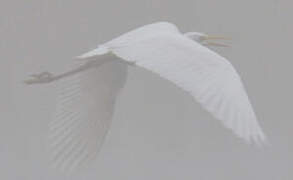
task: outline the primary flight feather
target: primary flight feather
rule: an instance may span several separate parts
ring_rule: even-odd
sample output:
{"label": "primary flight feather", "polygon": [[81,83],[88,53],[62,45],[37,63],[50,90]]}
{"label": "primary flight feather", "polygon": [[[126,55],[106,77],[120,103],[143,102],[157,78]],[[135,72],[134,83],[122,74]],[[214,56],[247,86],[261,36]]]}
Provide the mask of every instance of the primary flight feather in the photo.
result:
{"label": "primary flight feather", "polygon": [[95,49],[77,57],[81,63],[76,69],[56,76],[46,72],[34,75],[32,79],[25,82],[29,84],[51,82],[62,78],[62,87],[55,117],[50,126],[50,143],[53,154],[53,159],[56,165],[65,169],[73,169],[92,160],[99,150],[109,127],[116,97],[125,82],[127,65],[133,65],[144,68],[170,81],[188,93],[217,119],[221,121],[226,127],[231,129],[235,134],[249,142],[264,143],[266,138],[259,124],[239,76],[231,64],[223,57],[207,48],[206,46],[225,46],[224,44],[209,42],[210,39],[222,39],[218,37],[212,37],[202,33],[195,32],[181,33],[175,25],[167,22],[159,22],[138,28],[110,41],[100,45]]}

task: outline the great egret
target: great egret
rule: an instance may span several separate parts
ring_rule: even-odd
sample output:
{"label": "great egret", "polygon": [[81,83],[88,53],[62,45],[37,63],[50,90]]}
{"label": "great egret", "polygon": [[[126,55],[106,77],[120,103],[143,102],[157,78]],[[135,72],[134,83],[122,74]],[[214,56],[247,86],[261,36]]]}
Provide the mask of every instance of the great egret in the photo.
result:
{"label": "great egret", "polygon": [[[62,84],[63,88],[59,100],[55,117],[50,127],[51,136],[51,145],[56,165],[72,169],[93,159],[97,153],[102,143],[111,121],[111,116],[116,95],[123,86],[126,76],[125,69],[126,65],[133,65],[147,69],[170,81],[187,92],[217,119],[221,120],[226,127],[231,129],[234,133],[248,142],[261,143],[266,142],[266,138],[258,123],[254,112],[239,76],[231,64],[223,57],[204,46],[224,46],[226,45],[207,41],[211,39],[224,39],[220,37],[214,37],[201,33],[195,32],[181,33],[175,25],[167,22],[160,22],[152,24],[146,25],[122,35],[110,41],[100,45],[95,49],[77,57],[83,64],[71,71],[55,76],[47,72],[34,75],[32,79],[26,81],[26,84],[45,83],[64,78]],[[110,73],[118,73],[112,69],[104,70],[109,76],[99,76],[99,69],[95,68],[104,66],[110,62],[118,62],[119,59],[126,63],[118,63],[120,74],[112,78]],[[102,56],[108,54],[113,54],[117,58],[97,58],[93,60],[92,57]],[[107,79],[103,84],[99,84],[97,80]],[[103,118],[97,118],[98,113],[104,113]]]}

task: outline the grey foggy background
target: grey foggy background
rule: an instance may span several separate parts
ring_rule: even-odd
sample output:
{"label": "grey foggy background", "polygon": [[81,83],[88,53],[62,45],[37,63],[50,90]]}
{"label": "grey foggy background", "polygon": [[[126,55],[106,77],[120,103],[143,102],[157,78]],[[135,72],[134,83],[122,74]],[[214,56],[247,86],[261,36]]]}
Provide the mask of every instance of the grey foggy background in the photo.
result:
{"label": "grey foggy background", "polygon": [[244,1],[226,0],[143,0],[86,0],[80,1],[38,0],[15,1],[11,0],[0,0],[0,73],[1,90],[0,97],[0,179],[11,180],[67,179],[47,169],[44,144],[46,133],[46,126],[54,109],[56,92],[53,85],[30,87],[24,86],[21,82],[28,74],[45,71],[60,72],[64,70],[72,63],[70,58],[95,47],[99,44],[141,25],[158,21],[169,21],[175,23],[183,31],[196,31],[232,37],[231,47],[214,49],[232,62],[242,77],[261,124],[273,146],[262,149],[252,147],[245,144],[214,119],[186,94],[172,84],[143,69],[130,67],[127,84],[117,103],[112,126],[94,167],[69,179],[137,180],[161,179],[176,180],[180,179],[221,180],[289,180],[293,178],[292,103],[292,62],[293,2],[288,0],[248,0]]}

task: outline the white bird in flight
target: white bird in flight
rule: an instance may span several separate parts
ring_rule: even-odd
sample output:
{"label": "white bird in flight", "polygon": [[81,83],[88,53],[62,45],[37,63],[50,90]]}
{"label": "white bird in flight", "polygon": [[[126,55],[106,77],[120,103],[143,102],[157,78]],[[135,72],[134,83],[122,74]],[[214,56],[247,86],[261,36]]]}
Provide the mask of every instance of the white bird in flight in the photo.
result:
{"label": "white bird in flight", "polygon": [[106,134],[110,126],[116,97],[125,82],[127,65],[142,67],[170,81],[188,93],[226,127],[231,129],[236,135],[250,143],[253,142],[259,144],[266,142],[266,138],[259,124],[239,76],[231,64],[223,57],[207,48],[206,46],[224,46],[226,45],[207,41],[211,39],[224,39],[220,37],[210,36],[203,33],[193,32],[181,33],[174,24],[166,22],[160,22],[140,27],[110,41],[100,45],[95,49],[77,57],[80,61],[77,67],[70,71],[54,76],[48,72],[32,75],[33,79],[26,80],[26,84],[47,83],[60,79],[60,94],[55,115],[49,127],[49,139],[53,162],[62,169],[73,169],[87,164],[93,160],[101,147]]}

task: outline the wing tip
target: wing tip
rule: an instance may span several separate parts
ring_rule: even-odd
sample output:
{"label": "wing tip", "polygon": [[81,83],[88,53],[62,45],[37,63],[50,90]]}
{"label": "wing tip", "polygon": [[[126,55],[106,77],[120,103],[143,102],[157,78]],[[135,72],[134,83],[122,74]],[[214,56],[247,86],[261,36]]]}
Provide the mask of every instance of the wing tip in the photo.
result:
{"label": "wing tip", "polygon": [[77,159],[74,157],[71,159],[70,159],[59,161],[57,161],[61,159],[57,159],[57,160],[53,158],[50,159],[50,168],[54,171],[61,174],[66,175],[71,175],[88,170],[89,168],[94,167],[91,165],[95,162],[95,158],[89,159],[90,158]]}
{"label": "wing tip", "polygon": [[260,131],[255,134],[251,134],[247,137],[239,136],[242,140],[243,138],[247,144],[250,145],[260,148],[270,147],[271,145],[271,144],[267,137],[263,132],[264,131]]}

